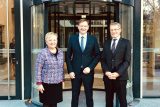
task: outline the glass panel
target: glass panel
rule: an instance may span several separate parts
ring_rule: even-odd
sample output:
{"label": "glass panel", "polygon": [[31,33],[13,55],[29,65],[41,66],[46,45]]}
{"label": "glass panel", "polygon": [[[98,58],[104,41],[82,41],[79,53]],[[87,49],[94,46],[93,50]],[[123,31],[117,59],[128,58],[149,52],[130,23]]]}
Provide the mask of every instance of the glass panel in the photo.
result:
{"label": "glass panel", "polygon": [[39,93],[38,88],[35,81],[35,64],[37,57],[38,52],[42,49],[44,48],[44,31],[43,26],[44,28],[43,23],[44,25],[43,14],[43,5],[41,4],[42,5],[33,6],[32,9],[32,33],[31,37],[32,41],[31,48],[31,55],[32,63],[31,61],[32,77],[32,100],[33,102],[38,104],[39,102]]}
{"label": "glass panel", "polygon": [[[56,5],[48,7],[48,22],[49,22],[53,23],[47,28],[50,28],[48,29],[49,33],[50,31],[54,32],[55,27],[57,27],[56,29],[56,33],[58,33],[58,45],[61,50],[63,50],[64,54],[64,59],[65,57],[65,56],[67,49],[68,43],[70,36],[74,34],[74,21],[73,16],[74,18],[73,11],[73,2],[68,2],[62,3],[64,2],[59,2],[59,8],[59,10],[55,9],[58,5]],[[71,89],[71,83],[67,70],[66,61],[64,62],[65,78],[65,89]],[[57,11],[60,11],[58,15]],[[55,21],[56,23],[55,25],[54,23]]]}
{"label": "glass panel", "polygon": [[[107,5],[103,2],[92,2],[91,5],[91,29],[90,27],[91,31],[91,35],[96,36],[101,52],[102,50],[104,41],[108,39],[109,38],[111,37],[106,37],[111,35],[107,35],[107,32],[109,32],[108,26],[109,26],[107,22],[111,22],[109,21],[114,20],[114,13],[112,13],[112,11],[114,12],[114,8],[110,8],[115,6],[113,6]],[[100,62],[99,62],[95,68],[94,82],[93,87],[93,88],[98,89],[104,89],[103,76],[103,74]],[[112,18],[109,18],[110,17]]]}
{"label": "glass panel", "polygon": [[89,4],[75,4],[75,14],[79,15],[78,14],[80,15],[83,14],[89,14]]}
{"label": "glass panel", "polygon": [[[106,32],[107,28],[106,30],[107,26],[106,20],[107,21],[106,19],[105,21],[105,16],[102,20],[103,14],[96,16],[96,14],[91,16],[95,18],[90,18],[94,20],[91,20],[91,29],[90,27],[91,31],[91,35],[97,36],[96,37],[100,48],[102,48],[104,41],[105,35],[107,35],[107,30]],[[104,89],[103,76],[101,65],[100,61],[95,68],[94,81],[93,88],[98,89]]]}
{"label": "glass panel", "polygon": [[4,90],[2,91],[0,91],[0,96],[8,96],[8,62],[7,47],[7,18],[6,1],[2,0],[4,1],[0,1],[1,6],[0,9],[1,7],[0,12],[0,88]]}
{"label": "glass panel", "polygon": [[160,95],[160,90],[159,92],[160,86],[160,49],[160,35],[159,37],[160,31],[160,22],[159,24],[160,18],[159,19],[160,13],[160,5],[159,7],[160,1],[158,0],[144,0],[143,3],[143,72],[143,92],[143,98],[144,96],[153,97],[159,97]]}
{"label": "glass panel", "polygon": [[[6,2],[5,0],[1,0],[0,3],[1,4],[0,9],[0,88],[4,90],[1,90],[0,92],[0,96],[15,96],[16,94],[15,88],[16,90],[15,83],[15,31],[14,33],[15,29],[14,14],[14,0],[9,0],[8,3],[8,22],[9,26],[8,26],[7,25],[7,9]],[[7,33],[7,27],[8,27],[8,32],[8,36]],[[8,71],[8,64],[10,69]],[[9,76],[9,81],[8,82],[8,78]],[[8,45],[8,41],[9,39],[9,43]],[[9,57],[9,61],[8,63],[8,59]],[[9,50],[9,55],[8,53]],[[9,83],[9,88],[8,86]],[[9,71],[9,75],[8,74]]]}
{"label": "glass panel", "polygon": [[[65,56],[68,44],[69,39],[72,34],[73,36],[74,31],[74,27],[73,23],[74,25],[74,20],[71,20],[73,19],[67,17],[67,16],[66,14],[65,19],[61,20],[59,20],[60,24],[59,22],[60,26],[59,31],[60,29],[59,36],[60,39],[59,40],[61,50],[63,50],[64,54],[64,59],[65,57]],[[66,63],[66,60],[64,63],[65,77],[65,89],[71,89],[71,82],[69,77],[68,74]],[[60,16],[61,18],[61,15]]]}
{"label": "glass panel", "polygon": [[73,15],[73,2],[59,2],[60,7],[59,5],[59,11],[64,14],[68,14]]}
{"label": "glass panel", "polygon": [[133,61],[133,7],[125,5],[121,4],[123,5],[120,5],[121,9],[120,18],[120,22],[122,26],[122,31],[121,35],[122,37],[130,40],[131,42],[131,48],[132,46],[131,51],[131,63],[128,69],[129,80],[127,82],[127,88],[126,86],[127,90],[127,101],[128,103],[132,101],[133,101],[133,96],[132,87],[133,83],[132,78],[132,74],[133,70],[132,72],[133,68],[132,69]]}
{"label": "glass panel", "polygon": [[10,87],[10,96],[15,96],[16,94],[16,86],[15,81],[16,83],[15,79],[16,81],[15,74],[16,76],[15,59],[16,61],[15,56],[15,41],[16,43],[15,38],[15,25],[14,10],[14,0],[8,0],[8,14],[9,18],[8,16],[9,21],[8,19],[9,23],[8,21],[9,25],[9,44],[8,44],[10,49],[9,50],[10,55],[9,57],[10,63],[9,61],[10,66],[9,64],[10,68],[10,83],[9,81]]}
{"label": "glass panel", "polygon": [[[90,20],[91,22],[91,27],[89,32],[88,30],[88,32],[97,37],[98,42],[101,49],[102,51],[102,46],[105,40],[109,39],[108,38],[107,36],[111,36],[107,33],[107,30],[109,30],[107,24],[109,24],[109,22],[113,22],[114,18],[114,4],[113,6],[107,5],[103,2],[91,2],[91,13],[92,13],[89,17],[89,4],[75,4],[75,10],[74,7],[74,2],[59,2],[59,5],[56,4],[58,3],[51,3],[49,8],[48,6],[48,31],[50,31],[58,33],[58,45],[64,52],[64,58],[66,53],[69,39],[69,37],[75,33],[78,33],[78,29],[77,28],[79,19],[81,19],[81,15],[86,15],[86,18]],[[95,69],[95,75],[94,88],[104,89],[103,81],[102,80],[103,76],[101,66],[99,62]],[[66,61],[65,64],[65,89],[71,89],[71,84],[69,76],[67,72]],[[75,16],[74,14],[75,12]]]}

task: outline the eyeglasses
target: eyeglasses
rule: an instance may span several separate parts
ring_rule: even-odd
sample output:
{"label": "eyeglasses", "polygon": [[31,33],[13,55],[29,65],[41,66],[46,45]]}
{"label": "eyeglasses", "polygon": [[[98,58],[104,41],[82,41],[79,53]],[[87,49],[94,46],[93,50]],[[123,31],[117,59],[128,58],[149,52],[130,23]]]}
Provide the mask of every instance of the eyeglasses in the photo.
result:
{"label": "eyeglasses", "polygon": [[82,27],[87,28],[89,26],[85,26],[81,25],[79,26]]}
{"label": "eyeglasses", "polygon": [[116,29],[110,29],[111,32],[116,31],[118,31],[120,28]]}

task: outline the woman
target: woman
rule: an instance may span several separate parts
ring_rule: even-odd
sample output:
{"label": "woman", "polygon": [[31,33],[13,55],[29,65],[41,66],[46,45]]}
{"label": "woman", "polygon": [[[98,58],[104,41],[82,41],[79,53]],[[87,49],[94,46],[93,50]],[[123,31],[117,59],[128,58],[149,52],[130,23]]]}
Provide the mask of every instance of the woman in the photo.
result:
{"label": "woman", "polygon": [[64,87],[64,62],[63,51],[58,48],[57,45],[57,39],[58,37],[56,33],[50,32],[46,34],[45,39],[45,43],[46,41],[47,46],[39,52],[37,57],[36,64],[35,72],[36,74],[36,83],[38,87],[39,92],[40,102],[43,103],[43,107],[57,107],[57,103],[62,101],[62,83]]}

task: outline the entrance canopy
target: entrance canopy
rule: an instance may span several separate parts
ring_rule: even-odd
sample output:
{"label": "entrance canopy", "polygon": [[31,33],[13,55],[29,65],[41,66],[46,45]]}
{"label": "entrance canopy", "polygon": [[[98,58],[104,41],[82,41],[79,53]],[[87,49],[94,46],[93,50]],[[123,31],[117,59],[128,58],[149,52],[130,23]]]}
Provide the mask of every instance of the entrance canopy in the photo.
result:
{"label": "entrance canopy", "polygon": [[33,0],[33,5],[42,4],[40,3],[47,2],[51,2],[64,1],[75,1],[79,2],[80,1],[80,2],[93,1],[99,1],[112,2],[119,2],[123,4],[134,6],[134,0],[37,0]]}

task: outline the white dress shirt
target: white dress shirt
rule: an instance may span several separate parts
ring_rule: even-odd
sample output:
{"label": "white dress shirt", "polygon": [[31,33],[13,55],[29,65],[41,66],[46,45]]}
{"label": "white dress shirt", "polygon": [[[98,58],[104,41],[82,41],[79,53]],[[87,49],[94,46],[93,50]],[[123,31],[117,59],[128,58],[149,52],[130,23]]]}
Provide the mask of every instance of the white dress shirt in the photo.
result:
{"label": "white dress shirt", "polygon": [[110,50],[112,47],[112,45],[114,41],[113,39],[117,39],[115,42],[115,50],[116,48],[120,38],[120,36],[116,37],[118,38],[112,38]]}
{"label": "white dress shirt", "polygon": [[[87,34],[83,35],[84,39],[83,37],[83,42],[84,48],[85,50],[87,39]],[[81,39],[82,35],[79,34],[79,43],[81,47]]]}

